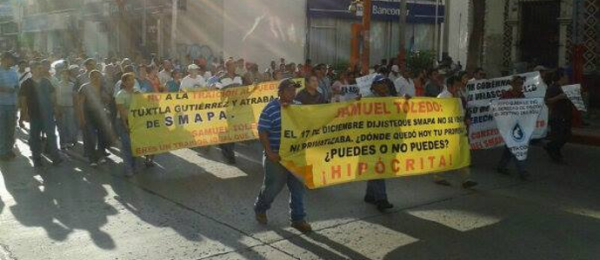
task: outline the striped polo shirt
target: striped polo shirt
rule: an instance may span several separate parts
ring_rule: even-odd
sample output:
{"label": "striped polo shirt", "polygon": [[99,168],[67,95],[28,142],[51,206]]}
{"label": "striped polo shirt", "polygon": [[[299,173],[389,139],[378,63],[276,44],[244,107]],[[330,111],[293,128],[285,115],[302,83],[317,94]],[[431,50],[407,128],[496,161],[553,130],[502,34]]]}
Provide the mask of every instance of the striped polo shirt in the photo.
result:
{"label": "striped polo shirt", "polygon": [[267,132],[270,145],[273,152],[278,152],[280,147],[281,133],[281,105],[279,99],[274,99],[266,105],[261,114],[259,120],[258,128],[259,132]]}

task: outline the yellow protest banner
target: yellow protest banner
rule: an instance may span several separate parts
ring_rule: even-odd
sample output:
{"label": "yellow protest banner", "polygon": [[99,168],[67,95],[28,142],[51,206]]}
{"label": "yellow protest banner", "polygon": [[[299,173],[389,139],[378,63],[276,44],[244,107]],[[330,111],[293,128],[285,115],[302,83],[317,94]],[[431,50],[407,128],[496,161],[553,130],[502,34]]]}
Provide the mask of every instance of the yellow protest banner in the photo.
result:
{"label": "yellow protest banner", "polygon": [[[261,111],[268,102],[277,97],[277,89],[279,82],[273,81],[250,86],[235,87],[218,90],[191,92],[144,94],[136,94],[132,101],[129,116],[129,121],[133,154],[137,156],[163,153],[173,150],[249,140],[258,139],[257,124]],[[304,80],[299,80],[302,85]]]}
{"label": "yellow protest banner", "polygon": [[366,98],[359,101],[319,105],[293,106],[282,109],[282,136],[280,152],[283,165],[302,179],[310,189],[349,182],[367,180],[424,174],[463,168],[470,164],[470,152],[460,103],[458,99],[413,98],[409,100],[396,98]]}

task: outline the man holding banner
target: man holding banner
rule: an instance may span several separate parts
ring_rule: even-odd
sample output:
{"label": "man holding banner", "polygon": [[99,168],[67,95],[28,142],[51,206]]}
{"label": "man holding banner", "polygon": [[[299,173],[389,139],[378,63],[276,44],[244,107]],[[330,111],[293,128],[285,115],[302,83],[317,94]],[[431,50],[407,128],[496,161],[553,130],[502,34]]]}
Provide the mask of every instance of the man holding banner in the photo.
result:
{"label": "man holding banner", "polygon": [[[379,211],[383,212],[387,209],[393,208],[393,204],[389,203],[387,196],[386,186],[385,179],[376,179],[372,180],[367,180],[367,186],[366,193],[364,199],[365,202],[375,205]],[[371,87],[371,91],[375,97],[387,97],[391,96],[389,87],[387,83],[388,79],[381,75],[377,75],[374,79]]]}
{"label": "man holding banner", "polygon": [[[527,130],[517,122],[513,128],[512,125],[506,124],[499,117],[495,112],[494,117],[498,126],[498,128],[507,145],[506,145],[500,161],[497,168],[498,172],[505,175],[509,174],[507,167],[510,161],[514,159],[520,179],[525,180],[529,178],[528,172],[525,168],[526,150],[523,157],[515,155],[511,149],[510,144],[512,140],[511,138],[507,138],[505,132],[509,132],[515,141],[526,142],[525,147],[527,147],[532,130],[531,128],[528,137],[523,131]],[[523,84],[526,78],[519,76],[514,76],[511,81],[511,90],[504,92],[501,97],[500,100],[511,99],[524,99],[525,97],[523,91]],[[492,110],[494,111],[494,105],[496,100],[492,102]],[[510,116],[516,118],[515,114]],[[535,127],[535,118],[533,123]]]}
{"label": "man holding banner", "polygon": [[278,94],[279,98],[271,101],[263,110],[260,116],[258,127],[259,135],[259,139],[264,149],[263,164],[265,174],[263,183],[254,206],[256,220],[262,224],[267,224],[268,220],[266,213],[270,207],[275,198],[286,184],[290,192],[290,199],[291,223],[292,227],[304,233],[311,232],[312,228],[309,223],[305,221],[304,198],[305,188],[303,183],[299,180],[287,169],[280,163],[281,159],[279,155],[279,151],[281,139],[281,108],[287,106],[292,103],[296,94],[296,88],[301,87],[299,84],[290,79],[285,79],[278,85]]}

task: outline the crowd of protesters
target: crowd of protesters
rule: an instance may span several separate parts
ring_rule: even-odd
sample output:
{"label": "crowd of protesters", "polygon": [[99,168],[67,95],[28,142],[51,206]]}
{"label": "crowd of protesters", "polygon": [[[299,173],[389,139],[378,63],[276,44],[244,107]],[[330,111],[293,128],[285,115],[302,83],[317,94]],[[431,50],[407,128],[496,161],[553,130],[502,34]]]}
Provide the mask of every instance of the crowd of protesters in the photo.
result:
{"label": "crowd of protesters", "polygon": [[[41,56],[19,57],[11,52],[4,52],[0,63],[0,161],[14,160],[15,129],[18,123],[23,128],[29,123],[29,143],[34,168],[45,165],[44,155],[55,165],[63,163],[60,150],[73,149],[80,138],[83,140],[83,153],[92,168],[105,163],[111,147],[120,144],[126,176],[131,176],[141,170],[131,152],[130,132],[127,118],[133,95],[137,93],[149,93],[215,90],[270,81],[279,81],[279,98],[270,102],[261,114],[258,126],[260,141],[265,151],[263,160],[265,179],[255,204],[256,219],[261,223],[267,223],[266,212],[279,192],[286,184],[292,194],[290,203],[292,226],[304,232],[311,231],[311,226],[305,220],[303,197],[305,186],[280,164],[278,152],[281,133],[281,107],[291,104],[321,104],[340,101],[341,86],[356,84],[356,78],[363,76],[357,69],[350,68],[337,71],[327,64],[313,64],[309,59],[302,64],[288,63],[283,58],[271,63],[263,72],[256,63],[230,58],[223,61],[196,59],[186,65],[174,60],[152,58],[135,62],[127,58],[109,58],[101,60],[83,57],[62,59]],[[468,81],[486,79],[486,73],[481,67],[471,72],[462,71],[460,66],[414,69],[385,60],[371,69],[376,74],[371,87],[372,94],[360,98],[370,98],[394,96],[405,98],[419,97],[446,98],[459,98],[466,108],[466,85]],[[546,101],[551,110],[550,123],[552,130],[546,149],[551,159],[558,162],[562,159],[561,149],[570,136],[572,106],[560,87],[569,83],[563,70],[550,71],[543,67],[535,68],[541,72],[548,87]],[[367,185],[364,201],[373,204],[381,211],[394,207],[387,201],[385,180],[370,180]],[[510,90],[502,98],[523,98],[523,78],[513,77]],[[235,164],[235,143],[219,145],[227,163]],[[506,149],[498,167],[498,172],[508,174],[507,165],[514,156]],[[462,188],[470,188],[478,184],[469,178],[469,168],[461,169]],[[519,176],[526,181],[528,175],[524,162],[516,160]],[[296,93],[297,84],[290,78],[305,78],[306,88]],[[451,185],[440,173],[433,176],[434,183],[446,186]],[[145,156],[144,167],[154,167],[154,156]],[[471,122],[464,108],[466,126]]]}

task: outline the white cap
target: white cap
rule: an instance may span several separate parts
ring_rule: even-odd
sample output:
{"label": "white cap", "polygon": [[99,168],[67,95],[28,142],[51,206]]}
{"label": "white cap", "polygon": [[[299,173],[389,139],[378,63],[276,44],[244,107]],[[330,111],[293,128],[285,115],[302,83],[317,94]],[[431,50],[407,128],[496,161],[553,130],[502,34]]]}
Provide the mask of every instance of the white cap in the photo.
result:
{"label": "white cap", "polygon": [[191,64],[188,66],[188,70],[198,70],[200,69],[199,66],[198,66],[195,64]]}
{"label": "white cap", "polygon": [[542,65],[539,65],[535,67],[534,70],[535,71],[545,71],[549,70],[549,69]]}
{"label": "white cap", "polygon": [[391,71],[396,72],[396,73],[400,72],[399,67],[398,65],[394,65],[391,67]]}

